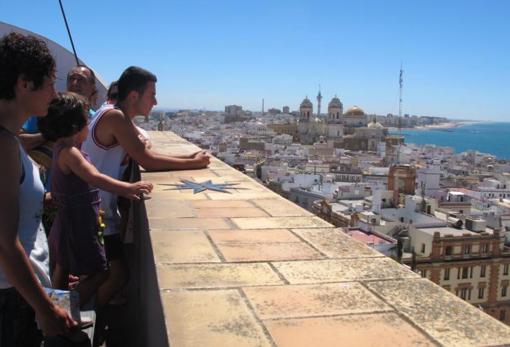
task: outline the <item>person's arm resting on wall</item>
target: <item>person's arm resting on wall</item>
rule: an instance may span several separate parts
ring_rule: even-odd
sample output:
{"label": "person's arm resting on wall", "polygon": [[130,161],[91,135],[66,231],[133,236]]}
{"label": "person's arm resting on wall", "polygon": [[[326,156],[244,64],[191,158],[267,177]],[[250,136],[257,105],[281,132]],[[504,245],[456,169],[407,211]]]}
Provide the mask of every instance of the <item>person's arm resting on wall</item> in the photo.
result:
{"label": "person's arm resting on wall", "polygon": [[62,149],[59,158],[59,165],[65,165],[68,170],[69,170],[86,182],[93,186],[133,200],[139,200],[142,194],[149,194],[152,189],[152,184],[148,182],[142,182],[130,183],[117,180],[110,177],[99,172],[91,163],[87,161],[76,147]]}
{"label": "person's arm resting on wall", "polygon": [[115,139],[124,149],[128,154],[132,158],[145,169],[149,171],[181,170],[192,169],[206,168],[210,161],[210,157],[204,152],[200,152],[188,157],[176,157],[158,153],[146,147],[138,136],[138,132],[132,122],[119,111],[113,109],[106,119],[102,120],[104,129],[110,129]]}

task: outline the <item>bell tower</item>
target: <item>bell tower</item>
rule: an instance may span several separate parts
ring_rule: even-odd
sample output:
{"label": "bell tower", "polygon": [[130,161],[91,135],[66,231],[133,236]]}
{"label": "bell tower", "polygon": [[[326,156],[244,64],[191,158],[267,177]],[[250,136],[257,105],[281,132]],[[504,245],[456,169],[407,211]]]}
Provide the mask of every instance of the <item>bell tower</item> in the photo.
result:
{"label": "bell tower", "polygon": [[320,85],[319,84],[319,89],[317,97],[317,101],[318,107],[317,116],[320,117],[321,113],[321,105],[322,97],[320,89]]}

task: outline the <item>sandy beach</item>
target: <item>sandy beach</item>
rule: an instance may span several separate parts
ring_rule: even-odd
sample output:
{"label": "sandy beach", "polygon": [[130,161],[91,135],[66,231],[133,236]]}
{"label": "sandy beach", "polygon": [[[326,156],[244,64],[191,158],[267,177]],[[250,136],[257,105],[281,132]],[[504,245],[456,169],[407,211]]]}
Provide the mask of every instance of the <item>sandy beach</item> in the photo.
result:
{"label": "sandy beach", "polygon": [[417,126],[413,129],[420,129],[424,130],[433,129],[448,129],[466,125],[479,123],[479,121],[454,121],[454,120],[444,123],[422,126]]}

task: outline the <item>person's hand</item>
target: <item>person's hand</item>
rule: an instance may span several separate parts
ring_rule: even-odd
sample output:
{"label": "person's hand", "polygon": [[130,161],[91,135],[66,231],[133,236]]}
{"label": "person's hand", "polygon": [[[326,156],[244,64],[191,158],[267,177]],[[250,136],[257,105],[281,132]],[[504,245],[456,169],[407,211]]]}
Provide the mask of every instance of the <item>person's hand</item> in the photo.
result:
{"label": "person's hand", "polygon": [[52,202],[52,197],[51,192],[45,192],[44,195],[44,204],[51,204]]}
{"label": "person's hand", "polygon": [[152,183],[143,181],[139,181],[131,184],[127,191],[124,195],[127,198],[133,200],[140,200],[144,194],[148,194],[152,191],[153,187]]}
{"label": "person's hand", "polygon": [[51,208],[56,207],[55,201],[54,201],[52,197],[51,192],[45,192],[44,197],[43,204],[45,208]]}
{"label": "person's hand", "polygon": [[80,282],[80,278],[77,276],[70,274],[68,276],[68,286],[69,290],[74,290],[78,286]]}
{"label": "person's hand", "polygon": [[42,331],[44,336],[54,336],[63,334],[76,327],[79,324],[71,318],[67,311],[59,306],[53,304],[43,312],[37,314],[37,320]]}
{"label": "person's hand", "polygon": [[209,166],[210,161],[210,157],[208,153],[205,151],[199,151],[201,152],[197,152],[193,158],[194,161],[196,161],[197,165],[198,168],[202,168],[207,167],[208,164]]}
{"label": "person's hand", "polygon": [[198,150],[200,151],[197,151],[193,153],[186,156],[184,157],[189,159],[193,159],[197,156],[202,153],[203,154],[207,154],[207,151],[203,150]]}

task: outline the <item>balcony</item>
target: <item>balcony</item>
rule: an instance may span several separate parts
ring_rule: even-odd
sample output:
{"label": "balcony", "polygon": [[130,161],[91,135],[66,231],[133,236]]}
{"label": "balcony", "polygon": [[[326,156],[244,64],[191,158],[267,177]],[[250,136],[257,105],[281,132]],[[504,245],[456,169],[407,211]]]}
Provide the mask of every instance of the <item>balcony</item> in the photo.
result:
{"label": "balcony", "polygon": [[[426,279],[422,278],[401,265],[347,236],[339,229],[286,200],[217,159],[213,159],[210,167],[204,170],[144,173],[142,178],[156,184],[151,199],[134,211],[135,246],[132,252],[129,318],[133,327],[125,334],[132,334],[132,345],[151,346],[279,346],[437,346],[493,346],[510,344],[510,328]],[[151,136],[156,150],[172,154],[188,153],[199,149],[171,132],[152,132]],[[239,183],[230,193],[207,191],[195,194],[189,190],[170,190],[163,184],[179,184],[181,179],[200,181],[211,180],[215,183]]]}

